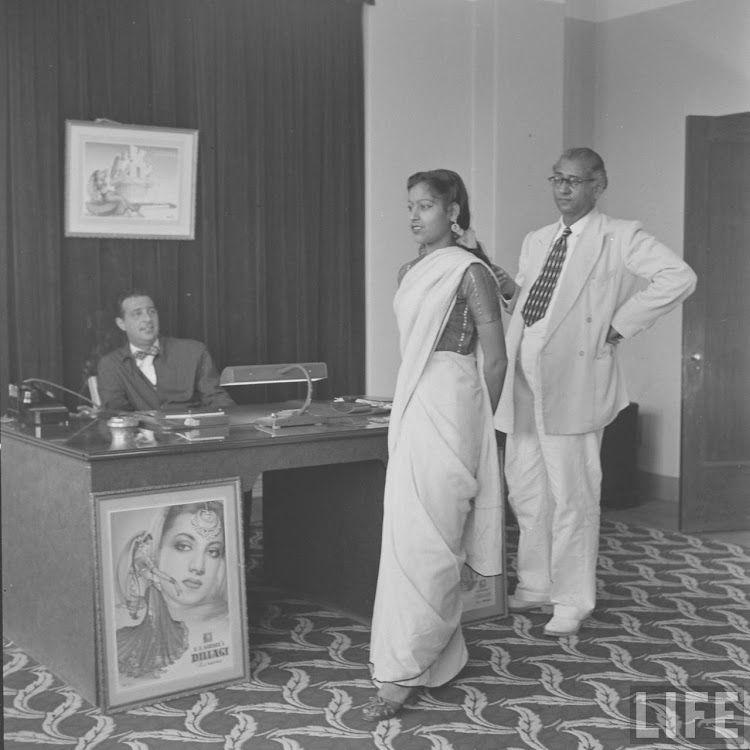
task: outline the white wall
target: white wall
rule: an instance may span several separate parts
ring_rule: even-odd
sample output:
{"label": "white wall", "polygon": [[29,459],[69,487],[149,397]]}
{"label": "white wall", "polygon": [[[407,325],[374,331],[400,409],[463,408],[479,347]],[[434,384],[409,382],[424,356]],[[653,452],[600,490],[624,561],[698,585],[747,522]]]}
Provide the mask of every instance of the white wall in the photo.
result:
{"label": "white wall", "polygon": [[584,146],[593,147],[595,118],[596,23],[583,19],[568,17],[565,23],[565,43],[564,56],[565,64],[563,140],[565,148]]}
{"label": "white wall", "polygon": [[408,229],[405,182],[410,173],[445,166],[463,175],[470,193],[474,225],[489,254],[513,272],[524,233],[555,218],[544,178],[562,145],[562,114],[564,5],[543,0],[379,0],[375,6],[365,6],[366,192],[367,390],[374,395],[392,395],[399,362],[397,335],[391,306],[398,268],[417,253]]}
{"label": "white wall", "polygon": [[[443,165],[464,175],[472,200],[474,223],[491,256],[513,272],[524,233],[557,218],[544,178],[563,145],[591,145],[605,157],[611,182],[600,207],[615,216],[640,219],[653,234],[682,254],[685,116],[689,114],[717,115],[750,109],[750,2],[746,0],[639,0],[627,6],[635,14],[620,18],[624,3],[569,0],[566,9],[589,8],[589,14],[565,21],[566,5],[538,0],[381,0],[365,9],[366,146],[367,390],[374,395],[392,394],[399,360],[392,304],[397,268],[415,254],[405,211],[405,178],[414,171]],[[642,415],[639,468],[669,478],[679,476],[681,311],[675,311],[640,337],[623,345],[632,399],[639,402]]]}
{"label": "white wall", "polygon": [[[647,229],[681,255],[683,246],[684,200],[685,118],[689,115],[722,115],[750,109],[750,3],[746,0],[696,0],[596,24],[596,71],[594,147],[605,158],[611,183],[601,206],[611,215],[642,220]],[[639,467],[649,472],[670,477],[679,476],[681,381],[681,309],[671,313],[644,334],[623,345],[631,399],[639,402],[642,416]]]}

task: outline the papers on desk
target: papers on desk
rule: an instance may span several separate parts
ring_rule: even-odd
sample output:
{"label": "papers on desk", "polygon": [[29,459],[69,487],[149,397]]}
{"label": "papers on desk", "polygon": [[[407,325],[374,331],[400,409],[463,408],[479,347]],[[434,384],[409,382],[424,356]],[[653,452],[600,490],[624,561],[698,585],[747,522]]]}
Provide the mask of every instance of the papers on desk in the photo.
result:
{"label": "papers on desk", "polygon": [[369,396],[365,395],[363,396],[346,396],[338,397],[333,399],[334,404],[339,404],[343,403],[351,405],[353,412],[366,412],[368,407],[373,409],[382,410],[390,410],[392,405],[392,398]]}
{"label": "papers on desk", "polygon": [[385,409],[390,410],[392,406],[392,399],[364,396],[356,399],[354,403],[367,405],[379,409]]}
{"label": "papers on desk", "polygon": [[313,402],[307,411],[299,414],[298,409],[286,410],[276,410],[271,413],[256,418],[250,422],[256,429],[273,437],[285,435],[319,434],[329,429],[344,430],[357,430],[387,426],[390,413],[390,402],[377,401],[375,405],[367,403],[358,403],[358,397],[353,396],[336,399],[330,402]]}

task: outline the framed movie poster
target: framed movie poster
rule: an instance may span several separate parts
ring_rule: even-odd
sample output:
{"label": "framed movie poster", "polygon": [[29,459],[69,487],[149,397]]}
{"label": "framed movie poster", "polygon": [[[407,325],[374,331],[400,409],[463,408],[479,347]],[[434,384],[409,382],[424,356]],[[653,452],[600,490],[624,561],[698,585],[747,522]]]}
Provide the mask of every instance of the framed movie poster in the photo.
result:
{"label": "framed movie poster", "polygon": [[118,237],[186,240],[194,238],[198,130],[117,124],[107,121],[90,122],[67,120],[66,128],[65,237]]}
{"label": "framed movie poster", "polygon": [[[463,608],[461,622],[466,624],[493,617],[503,616],[507,614],[507,567],[505,554],[503,551],[502,573],[494,576],[482,576],[467,565],[463,566],[460,579],[460,592]],[[508,498],[502,468],[504,464],[504,448],[498,446],[498,460],[501,468],[500,477],[502,499]],[[505,524],[503,520],[503,539],[505,539]]]}
{"label": "framed movie poster", "polygon": [[239,477],[225,480],[93,494],[97,555],[97,618],[98,692],[103,710],[114,711],[220,686],[248,678],[247,635],[240,485]]}
{"label": "framed movie poster", "polygon": [[464,564],[461,576],[461,597],[463,606],[462,623],[469,623],[492,617],[503,616],[506,612],[506,595],[505,576],[502,574],[494,576],[482,576],[468,566]]}

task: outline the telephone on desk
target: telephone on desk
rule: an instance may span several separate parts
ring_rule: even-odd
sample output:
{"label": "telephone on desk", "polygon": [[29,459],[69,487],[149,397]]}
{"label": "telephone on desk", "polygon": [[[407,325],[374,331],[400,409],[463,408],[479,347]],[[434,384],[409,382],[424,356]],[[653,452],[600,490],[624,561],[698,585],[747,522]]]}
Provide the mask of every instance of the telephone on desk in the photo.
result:
{"label": "telephone on desk", "polygon": [[[101,412],[90,398],[52,381],[35,377],[23,379],[19,384],[9,384],[9,402],[8,417],[24,425],[33,426],[36,437],[43,438],[54,438],[66,433],[72,418],[86,418],[90,420],[84,428],[95,423]],[[77,412],[71,413],[62,402],[55,397],[56,392],[64,393],[73,396],[89,406],[83,407],[79,406]]]}
{"label": "telephone on desk", "polygon": [[68,427],[70,414],[67,408],[55,398],[54,394],[41,384],[24,382],[19,385],[9,383],[9,407],[7,417],[29,428],[33,428],[34,434],[37,438],[47,438],[58,437],[66,432]]}
{"label": "telephone on desk", "polygon": [[20,422],[38,427],[46,425],[67,425],[69,420],[69,411],[54,395],[50,390],[45,388],[40,384],[23,382],[19,385],[9,384],[9,391],[10,403],[8,412]]}

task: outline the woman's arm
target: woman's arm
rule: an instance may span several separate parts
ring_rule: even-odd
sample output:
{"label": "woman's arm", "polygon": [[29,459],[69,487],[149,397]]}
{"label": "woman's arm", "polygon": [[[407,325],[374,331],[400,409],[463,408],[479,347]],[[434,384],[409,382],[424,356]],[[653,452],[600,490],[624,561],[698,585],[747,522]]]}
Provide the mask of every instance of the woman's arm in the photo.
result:
{"label": "woman's arm", "polygon": [[489,271],[482,264],[472,264],[466,272],[464,282],[468,306],[477,330],[478,340],[484,354],[483,373],[488,390],[493,413],[498,404],[507,367],[507,358],[501,312],[496,283]]}
{"label": "woman's arm", "polygon": [[500,397],[508,363],[505,344],[502,320],[497,320],[489,323],[477,324],[478,339],[484,355],[483,372],[488,391],[493,414],[497,407]]}

